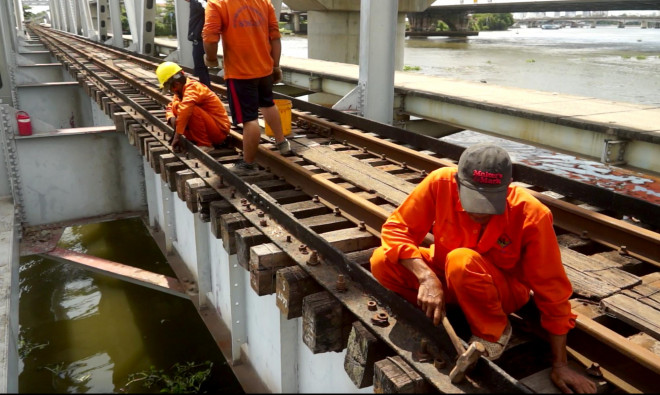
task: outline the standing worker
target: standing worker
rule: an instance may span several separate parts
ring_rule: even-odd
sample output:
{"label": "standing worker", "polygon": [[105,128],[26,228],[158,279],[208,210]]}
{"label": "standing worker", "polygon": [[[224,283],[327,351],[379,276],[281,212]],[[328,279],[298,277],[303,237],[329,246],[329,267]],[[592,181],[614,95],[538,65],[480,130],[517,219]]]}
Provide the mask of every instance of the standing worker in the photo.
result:
{"label": "standing worker", "polygon": [[199,78],[199,81],[208,87],[211,88],[210,78],[208,69],[204,62],[204,48],[202,38],[202,31],[205,20],[205,14],[206,0],[187,0],[190,4],[190,9],[188,33],[188,40],[192,42],[193,48],[194,75]]}
{"label": "standing worker", "polygon": [[212,151],[214,145],[221,144],[227,137],[231,125],[224,106],[217,95],[202,83],[186,77],[181,67],[175,63],[167,61],[160,64],[156,70],[156,74],[161,88],[165,92],[173,93],[173,99],[168,105],[166,111],[166,121],[176,130],[170,143],[176,152],[181,148],[180,136],[183,135],[206,152]]}
{"label": "standing worker", "polygon": [[290,144],[283,134],[279,111],[273,101],[273,84],[282,80],[282,74],[279,64],[281,53],[281,45],[279,29],[274,8],[269,0],[208,0],[205,17],[205,23],[202,34],[205,52],[205,64],[209,67],[218,67],[218,43],[222,35],[224,74],[226,82],[230,109],[234,125],[243,124],[243,159],[234,166],[233,170],[240,174],[248,174],[258,170],[255,161],[261,134],[258,122],[258,110],[262,113],[265,120],[272,129],[279,152],[284,156],[291,152]]}
{"label": "standing worker", "polygon": [[[509,155],[504,149],[492,144],[477,144],[466,149],[459,159],[458,168],[446,167],[431,172],[390,216],[381,230],[382,245],[371,256],[371,272],[380,283],[422,309],[436,326],[442,320],[445,302],[460,305],[473,335],[469,342],[480,341],[486,348],[486,359],[495,360],[501,356],[513,332],[507,315],[523,307],[530,299],[530,290],[540,312],[541,326],[547,331],[552,355],[551,381],[563,392],[594,393],[596,388],[594,383],[568,366],[565,334],[576,325],[569,300],[572,293],[572,287],[565,273],[553,225],[552,212],[523,188],[511,185],[512,165]],[[431,230],[435,243],[429,248],[419,246]]]}

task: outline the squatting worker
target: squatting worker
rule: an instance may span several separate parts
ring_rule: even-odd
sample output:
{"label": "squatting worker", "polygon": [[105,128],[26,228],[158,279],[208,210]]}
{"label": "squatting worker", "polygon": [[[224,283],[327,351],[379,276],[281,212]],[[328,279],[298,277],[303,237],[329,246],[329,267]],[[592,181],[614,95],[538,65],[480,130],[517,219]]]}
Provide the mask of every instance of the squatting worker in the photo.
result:
{"label": "squatting worker", "polygon": [[[530,290],[541,315],[541,325],[549,334],[552,357],[551,380],[564,392],[588,393],[596,390],[594,383],[567,366],[566,333],[576,325],[569,301],[573,289],[564,271],[550,210],[524,189],[511,185],[512,163],[506,150],[491,144],[477,144],[466,149],[459,159],[458,168],[446,167],[432,171],[391,215],[382,227],[382,246],[375,250],[371,258],[371,271],[379,283],[420,307],[437,326],[444,313],[444,303],[460,304],[473,335],[469,342],[481,341],[487,349],[486,358],[493,360],[501,356],[513,331],[507,315],[516,311],[530,300]],[[431,229],[435,243],[429,248],[419,246]]]}
{"label": "squatting worker", "polygon": [[258,122],[258,111],[261,111],[265,120],[272,129],[277,146],[281,154],[285,155],[291,152],[290,145],[283,134],[279,112],[273,101],[273,84],[282,80],[282,74],[279,64],[281,53],[281,46],[279,28],[274,8],[269,0],[208,0],[205,12],[205,23],[202,33],[205,52],[205,64],[209,67],[218,67],[217,51],[219,39],[222,35],[224,74],[226,82],[231,115],[234,125],[243,124],[243,160],[232,169],[238,173],[249,173],[257,170],[255,161],[261,134]]}
{"label": "squatting worker", "polygon": [[207,152],[213,149],[213,145],[221,144],[226,138],[229,132],[231,124],[224,106],[217,95],[205,85],[193,79],[188,79],[179,65],[173,62],[165,61],[158,66],[156,73],[162,91],[173,93],[173,98],[166,108],[166,120],[175,130],[171,145],[176,150],[181,149],[180,136],[183,135],[203,150]]}

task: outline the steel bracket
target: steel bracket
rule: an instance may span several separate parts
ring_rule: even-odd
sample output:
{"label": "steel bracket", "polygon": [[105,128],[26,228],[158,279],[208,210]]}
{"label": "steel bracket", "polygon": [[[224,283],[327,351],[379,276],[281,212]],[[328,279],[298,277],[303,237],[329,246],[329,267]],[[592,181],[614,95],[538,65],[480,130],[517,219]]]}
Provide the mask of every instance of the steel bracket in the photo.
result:
{"label": "steel bracket", "polygon": [[624,140],[615,140],[605,139],[604,144],[603,151],[601,155],[601,162],[605,164],[612,165],[619,165],[626,164],[626,161],[624,159],[625,151],[628,141]]}

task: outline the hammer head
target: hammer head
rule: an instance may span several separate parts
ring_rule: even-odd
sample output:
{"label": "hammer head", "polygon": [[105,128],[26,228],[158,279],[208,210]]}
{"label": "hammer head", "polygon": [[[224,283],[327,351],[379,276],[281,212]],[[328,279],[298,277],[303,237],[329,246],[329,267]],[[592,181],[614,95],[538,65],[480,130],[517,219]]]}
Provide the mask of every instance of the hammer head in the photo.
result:
{"label": "hammer head", "polygon": [[486,351],[484,345],[480,342],[473,342],[463,354],[459,356],[455,366],[450,373],[450,381],[455,384],[461,382],[465,377],[466,373],[472,369],[478,360]]}

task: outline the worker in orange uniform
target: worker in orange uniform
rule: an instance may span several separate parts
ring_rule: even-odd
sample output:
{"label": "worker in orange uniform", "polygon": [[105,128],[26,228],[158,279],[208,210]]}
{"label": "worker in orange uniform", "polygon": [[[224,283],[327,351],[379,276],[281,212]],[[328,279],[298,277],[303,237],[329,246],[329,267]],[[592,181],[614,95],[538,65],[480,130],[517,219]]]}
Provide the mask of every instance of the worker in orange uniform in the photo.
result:
{"label": "worker in orange uniform", "polygon": [[[477,144],[466,149],[459,159],[458,168],[446,167],[432,171],[391,215],[382,227],[382,245],[374,251],[370,261],[372,274],[384,286],[420,307],[436,326],[441,321],[445,303],[458,304],[464,313],[473,335],[469,342],[480,341],[486,348],[486,359],[495,360],[502,355],[512,333],[508,315],[523,307],[530,299],[530,290],[541,315],[541,325],[548,333],[553,357],[551,379],[562,392],[590,393],[597,390],[593,382],[567,366],[566,333],[576,325],[569,300],[573,290],[564,270],[554,229],[551,211],[523,188],[511,186],[512,164],[508,153],[500,147],[490,144]],[[435,243],[427,248],[419,246],[431,230]]]}
{"label": "worker in orange uniform", "polygon": [[176,152],[181,148],[180,136],[183,135],[206,152],[211,151],[214,145],[220,144],[226,139],[231,125],[226,111],[218,96],[205,85],[193,79],[188,79],[179,64],[167,61],[160,64],[156,70],[156,74],[162,90],[173,94],[173,99],[168,105],[166,111],[166,120],[175,130],[171,144]]}
{"label": "worker in orange uniform", "polygon": [[248,174],[257,170],[255,161],[261,134],[258,122],[258,110],[262,113],[265,120],[272,129],[279,152],[285,156],[291,152],[290,144],[283,134],[279,112],[273,101],[273,84],[282,80],[282,72],[279,66],[281,47],[279,28],[274,8],[269,0],[208,0],[205,12],[205,24],[202,32],[205,54],[205,64],[209,67],[219,67],[217,55],[219,41],[222,35],[224,73],[233,125],[243,124],[243,159],[232,168],[238,173]]}

